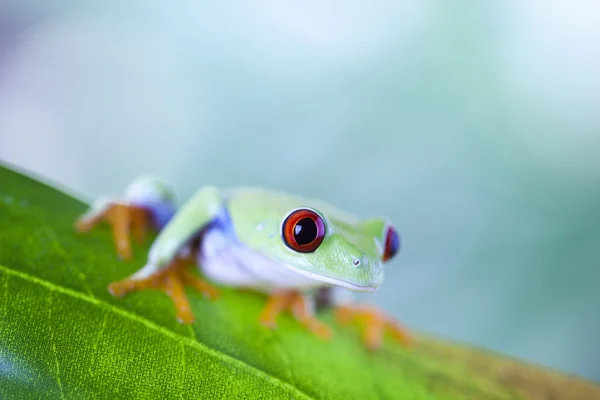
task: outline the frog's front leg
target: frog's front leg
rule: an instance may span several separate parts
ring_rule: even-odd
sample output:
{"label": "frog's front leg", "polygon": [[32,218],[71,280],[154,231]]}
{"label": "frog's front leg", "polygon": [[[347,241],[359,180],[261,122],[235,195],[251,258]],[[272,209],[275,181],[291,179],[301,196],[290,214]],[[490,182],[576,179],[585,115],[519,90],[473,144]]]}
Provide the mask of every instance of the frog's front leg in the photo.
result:
{"label": "frog's front leg", "polygon": [[358,325],[362,335],[362,341],[366,348],[370,350],[375,350],[381,347],[383,343],[384,336],[388,334],[397,342],[403,345],[409,345],[413,343],[415,339],[408,329],[403,326],[397,321],[381,312],[378,308],[371,306],[355,304],[350,300],[350,296],[348,291],[342,288],[331,288],[325,307],[333,307],[334,312],[336,319],[341,325],[346,326],[353,324]]}
{"label": "frog's front leg", "polygon": [[184,204],[160,231],[150,249],[146,265],[131,276],[121,281],[109,284],[109,293],[119,297],[134,291],[148,289],[156,289],[164,292],[172,299],[177,311],[177,319],[182,323],[192,323],[195,319],[183,288],[186,284],[192,286],[211,299],[217,297],[218,291],[205,281],[190,273],[187,267],[191,264],[196,264],[198,252],[198,234],[213,221],[217,218],[222,209],[223,201],[218,191],[212,185],[199,189],[196,194]]}
{"label": "frog's front leg", "polygon": [[404,345],[408,345],[412,343],[414,339],[410,332],[398,322],[387,316],[375,307],[341,305],[335,307],[335,314],[339,324],[346,325],[353,322],[358,324],[362,331],[362,340],[364,345],[370,350],[375,350],[381,347],[385,333],[387,333],[396,341]]}
{"label": "frog's front leg", "polygon": [[204,280],[194,275],[190,272],[188,267],[195,263],[196,257],[194,253],[184,256],[179,256],[173,259],[168,266],[142,279],[126,279],[122,281],[111,283],[109,286],[109,290],[112,295],[117,297],[121,297],[134,291],[149,289],[155,289],[166,293],[172,300],[176,309],[176,317],[179,322],[185,324],[190,324],[194,322],[195,318],[191,310],[189,302],[184,290],[185,285],[189,285],[200,292],[206,297],[210,299],[216,299],[219,294],[218,290]]}
{"label": "frog's front leg", "polygon": [[276,328],[276,321],[278,316],[286,311],[290,311],[298,322],[299,322],[308,330],[312,333],[324,339],[329,339],[332,335],[332,329],[317,319],[308,296],[297,290],[280,290],[271,293],[266,305],[261,314],[260,319],[261,324],[272,329]]}

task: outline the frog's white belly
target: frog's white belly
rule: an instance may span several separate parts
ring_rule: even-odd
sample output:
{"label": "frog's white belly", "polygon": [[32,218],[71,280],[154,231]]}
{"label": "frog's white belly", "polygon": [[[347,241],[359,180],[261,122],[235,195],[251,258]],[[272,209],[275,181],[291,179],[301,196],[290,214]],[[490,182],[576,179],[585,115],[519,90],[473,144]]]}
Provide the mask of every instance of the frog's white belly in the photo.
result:
{"label": "frog's white belly", "polygon": [[210,229],[203,236],[198,257],[199,267],[208,278],[216,282],[229,286],[250,288],[266,292],[270,292],[277,289],[297,289],[304,290],[326,286],[327,284],[300,274],[254,250],[236,241],[232,241],[226,233],[219,229]]}

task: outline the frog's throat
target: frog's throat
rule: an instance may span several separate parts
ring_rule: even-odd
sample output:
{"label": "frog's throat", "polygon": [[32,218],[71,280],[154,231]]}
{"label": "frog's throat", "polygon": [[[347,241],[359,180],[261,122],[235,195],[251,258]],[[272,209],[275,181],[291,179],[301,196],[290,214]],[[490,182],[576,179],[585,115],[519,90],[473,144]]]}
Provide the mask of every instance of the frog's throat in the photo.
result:
{"label": "frog's throat", "polygon": [[354,291],[367,292],[372,292],[378,290],[380,285],[377,281],[369,285],[358,285],[345,281],[336,279],[322,275],[296,268],[289,264],[285,263],[280,264],[287,269],[314,280],[323,282],[338,286],[344,287]]}

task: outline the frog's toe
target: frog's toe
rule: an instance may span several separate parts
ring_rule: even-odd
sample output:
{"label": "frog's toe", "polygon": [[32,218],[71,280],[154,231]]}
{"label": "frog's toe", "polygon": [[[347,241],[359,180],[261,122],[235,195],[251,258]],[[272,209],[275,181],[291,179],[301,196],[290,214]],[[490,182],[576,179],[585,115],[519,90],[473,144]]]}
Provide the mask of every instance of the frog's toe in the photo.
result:
{"label": "frog's toe", "polygon": [[124,281],[114,282],[108,285],[108,289],[109,293],[115,297],[124,297],[127,293],[137,290],[137,281],[125,280]]}
{"label": "frog's toe", "polygon": [[166,274],[159,287],[159,289],[165,292],[171,299],[176,309],[176,317],[179,323],[186,324],[190,324],[194,322],[195,318],[184,290],[184,280],[180,273],[176,271],[172,271]]}
{"label": "frog's toe", "polygon": [[315,318],[307,321],[299,321],[307,330],[322,339],[327,340],[332,338],[333,334],[333,330],[329,326]]}
{"label": "frog's toe", "polygon": [[74,226],[75,231],[81,233],[89,232],[93,228],[96,223],[96,222],[88,218],[88,219],[82,217],[76,220]]}
{"label": "frog's toe", "polygon": [[352,322],[356,323],[360,326],[362,333],[362,341],[366,348],[370,350],[378,350],[382,345],[385,334],[387,333],[397,342],[403,345],[411,345],[414,339],[408,330],[395,321],[387,317],[374,308],[362,307],[338,306],[335,311],[335,315],[338,322],[343,325],[347,325]]}
{"label": "frog's toe", "polygon": [[323,339],[328,339],[332,337],[333,333],[331,328],[316,318],[307,301],[306,297],[298,293],[293,300],[291,307],[292,312],[296,320],[300,322],[304,327],[312,333]]}
{"label": "frog's toe", "polygon": [[261,325],[272,329],[276,328],[276,321],[279,315],[287,311],[291,311],[295,319],[305,328],[310,332],[324,339],[329,339],[332,335],[332,329],[317,319],[310,308],[306,298],[303,294],[293,290],[287,291],[282,291],[271,294],[267,303],[259,319]]}
{"label": "frog's toe", "polygon": [[259,318],[259,321],[262,325],[271,329],[275,329],[277,325],[276,323],[277,317],[287,309],[289,308],[293,299],[293,291],[281,291],[279,292],[275,292],[271,294]]}
{"label": "frog's toe", "polygon": [[194,257],[188,258],[177,258],[171,262],[169,266],[143,279],[126,279],[122,281],[111,283],[108,287],[109,292],[116,297],[120,297],[132,292],[147,289],[153,289],[161,291],[168,295],[171,299],[176,309],[176,317],[179,322],[183,324],[190,324],[194,322],[195,318],[190,306],[190,304],[184,289],[185,284],[189,284],[201,292],[206,296],[212,298],[218,297],[218,293],[217,289],[198,277],[194,276],[186,269]]}
{"label": "frog's toe", "polygon": [[130,238],[131,220],[132,215],[130,207],[124,204],[120,204],[115,204],[107,211],[106,216],[107,221],[111,226],[112,224],[114,244],[121,260],[128,260],[132,258],[132,251]]}
{"label": "frog's toe", "polygon": [[401,344],[406,345],[411,345],[415,343],[416,339],[406,327],[402,326],[399,322],[395,321],[388,321],[387,328],[388,331],[394,340]]}
{"label": "frog's toe", "polygon": [[204,280],[198,277],[193,275],[190,271],[186,270],[182,270],[182,278],[184,282],[198,291],[203,294],[205,298],[212,300],[219,298],[220,294],[217,288],[216,288]]}

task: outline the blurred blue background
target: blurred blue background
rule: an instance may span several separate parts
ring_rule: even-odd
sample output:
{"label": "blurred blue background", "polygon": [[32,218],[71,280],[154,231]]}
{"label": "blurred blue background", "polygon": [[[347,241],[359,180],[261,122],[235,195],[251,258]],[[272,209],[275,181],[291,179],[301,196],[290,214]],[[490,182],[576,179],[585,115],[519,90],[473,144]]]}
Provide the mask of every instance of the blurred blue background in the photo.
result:
{"label": "blurred blue background", "polygon": [[456,2],[416,1],[280,1],[230,2],[226,5],[203,2],[98,1],[94,2],[4,0],[0,5],[0,159],[28,169],[62,185],[85,200],[120,191],[137,174],[156,173],[174,184],[182,201],[206,182],[220,185],[257,184],[322,198],[358,215],[388,214],[404,236],[402,253],[388,268],[386,282],[372,300],[414,329],[467,342],[600,381],[600,59],[600,4],[584,0]]}

